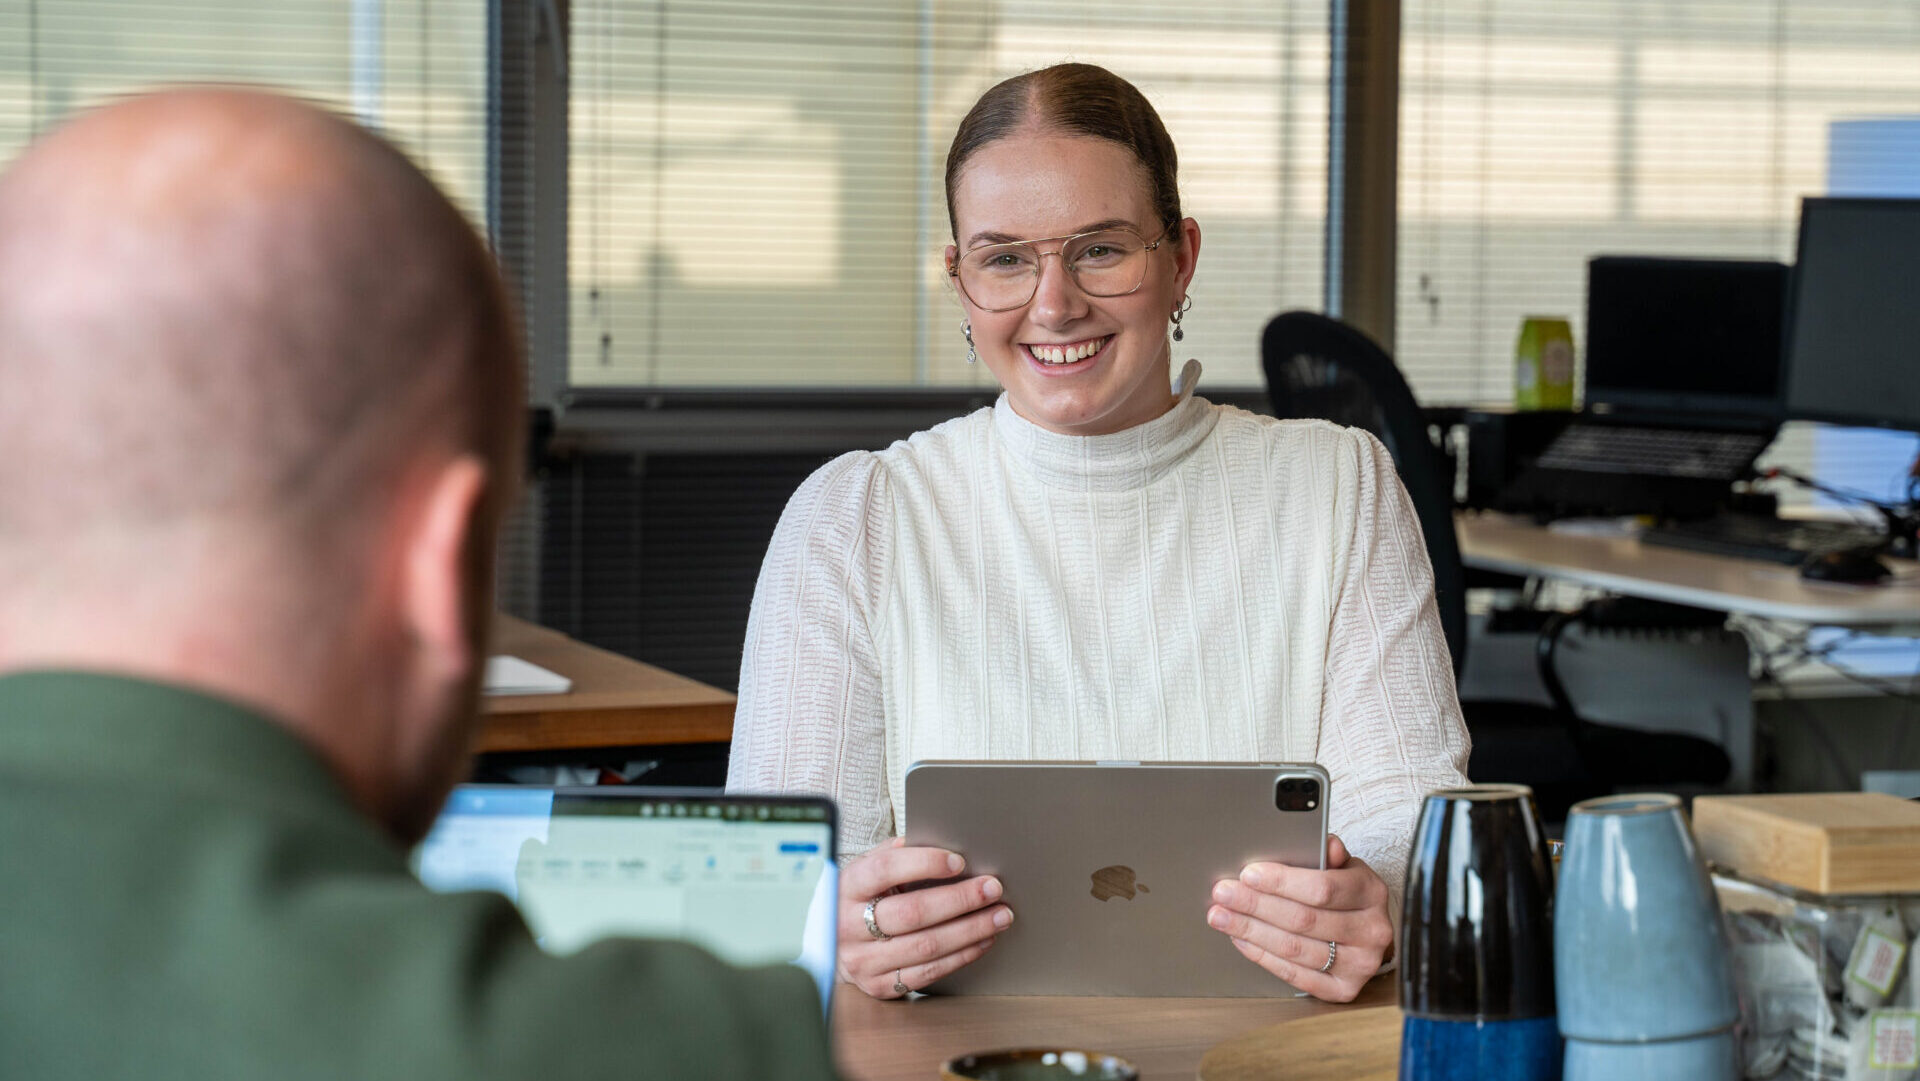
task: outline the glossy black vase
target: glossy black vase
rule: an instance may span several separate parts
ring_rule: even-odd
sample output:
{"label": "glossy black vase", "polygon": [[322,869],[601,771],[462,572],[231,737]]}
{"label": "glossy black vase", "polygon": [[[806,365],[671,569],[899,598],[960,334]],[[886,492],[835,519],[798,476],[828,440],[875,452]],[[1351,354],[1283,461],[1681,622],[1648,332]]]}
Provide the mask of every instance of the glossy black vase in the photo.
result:
{"label": "glossy black vase", "polygon": [[1399,971],[1402,1009],[1409,1015],[1441,1019],[1508,1020],[1555,1016],[1552,916],[1554,881],[1547,845],[1530,788],[1520,785],[1475,785],[1429,793],[1421,809],[1407,874]]}
{"label": "glossy black vase", "polygon": [[1422,807],[1407,873],[1400,951],[1399,985],[1404,1020],[1399,1077],[1408,1081],[1560,1081],[1563,1048],[1555,1019],[1552,915],[1554,880],[1547,846],[1531,790],[1521,785],[1477,785],[1429,793]]}

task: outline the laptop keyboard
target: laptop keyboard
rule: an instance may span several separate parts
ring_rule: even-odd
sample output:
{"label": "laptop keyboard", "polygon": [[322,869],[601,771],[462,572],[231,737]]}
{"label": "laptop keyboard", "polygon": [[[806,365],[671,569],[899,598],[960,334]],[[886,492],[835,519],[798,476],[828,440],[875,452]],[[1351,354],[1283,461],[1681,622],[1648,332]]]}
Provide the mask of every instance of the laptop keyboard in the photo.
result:
{"label": "laptop keyboard", "polygon": [[1710,518],[1670,523],[1645,530],[1640,538],[1643,543],[1796,566],[1810,559],[1830,551],[1880,547],[1888,540],[1885,534],[1862,525],[1841,522],[1785,519],[1746,514],[1725,514]]}
{"label": "laptop keyboard", "polygon": [[1562,432],[1535,463],[1537,467],[1581,472],[1674,477],[1730,481],[1738,478],[1771,441],[1771,434],[1636,427],[1575,423]]}

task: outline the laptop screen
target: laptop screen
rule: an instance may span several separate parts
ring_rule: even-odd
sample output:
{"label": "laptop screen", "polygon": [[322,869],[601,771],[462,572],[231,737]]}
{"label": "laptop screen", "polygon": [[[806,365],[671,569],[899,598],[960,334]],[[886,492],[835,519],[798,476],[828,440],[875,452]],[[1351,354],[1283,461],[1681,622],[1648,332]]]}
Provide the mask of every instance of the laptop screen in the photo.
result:
{"label": "laptop screen", "polygon": [[1627,410],[1681,413],[1694,420],[1718,416],[1775,420],[1781,413],[1782,330],[1789,268],[1777,262],[1616,256],[1600,256],[1589,260],[1585,404]]}
{"label": "laptop screen", "polygon": [[434,891],[491,890],[514,900],[544,950],[566,955],[610,935],[688,940],[737,965],[795,962],[813,976],[826,1006],[834,979],[836,881],[834,806],[826,799],[778,796],[726,796],[707,790],[462,785],[456,788],[429,835],[413,853],[414,871]]}

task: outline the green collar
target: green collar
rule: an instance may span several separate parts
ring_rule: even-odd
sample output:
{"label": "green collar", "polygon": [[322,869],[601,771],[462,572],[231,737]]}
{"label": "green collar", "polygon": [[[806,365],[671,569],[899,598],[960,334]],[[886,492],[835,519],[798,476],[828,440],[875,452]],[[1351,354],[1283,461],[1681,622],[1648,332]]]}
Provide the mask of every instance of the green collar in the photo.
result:
{"label": "green collar", "polygon": [[124,676],[75,671],[33,671],[0,676],[0,776],[12,773],[33,778],[175,789],[251,805],[258,811],[327,816],[357,815],[340,785],[315,753],[279,724],[253,710],[196,690]]}

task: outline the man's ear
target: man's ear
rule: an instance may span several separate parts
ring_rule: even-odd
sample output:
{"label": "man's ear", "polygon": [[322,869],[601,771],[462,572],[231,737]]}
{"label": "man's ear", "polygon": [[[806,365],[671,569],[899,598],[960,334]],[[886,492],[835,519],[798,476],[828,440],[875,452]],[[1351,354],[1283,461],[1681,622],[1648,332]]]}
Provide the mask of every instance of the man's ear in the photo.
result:
{"label": "man's ear", "polygon": [[489,542],[482,517],[490,471],[477,456],[463,454],[446,462],[431,476],[405,544],[401,600],[404,623],[431,671],[443,677],[463,677],[477,662],[471,628],[484,625],[483,614],[468,611],[471,606],[485,602],[485,593],[472,590],[472,559],[479,546]]}

